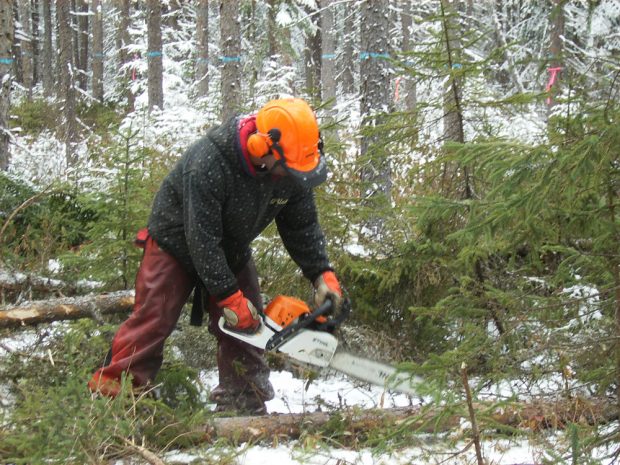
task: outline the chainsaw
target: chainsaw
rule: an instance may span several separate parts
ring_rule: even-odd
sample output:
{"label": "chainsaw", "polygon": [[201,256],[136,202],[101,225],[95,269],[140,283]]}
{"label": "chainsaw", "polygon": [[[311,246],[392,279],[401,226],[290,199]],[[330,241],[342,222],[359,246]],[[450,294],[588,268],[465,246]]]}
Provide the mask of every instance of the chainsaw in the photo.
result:
{"label": "chainsaw", "polygon": [[420,378],[405,373],[390,365],[349,354],[339,349],[339,341],[333,334],[335,330],[350,314],[350,300],[345,299],[337,317],[332,317],[333,302],[328,298],[325,303],[313,310],[302,300],[292,297],[280,295],[273,299],[266,308],[259,329],[253,334],[240,333],[228,327],[223,316],[218,322],[220,329],[225,333],[237,339],[267,351],[281,353],[300,364],[320,369],[330,368],[362,381],[394,391],[416,396],[415,386],[421,382]]}

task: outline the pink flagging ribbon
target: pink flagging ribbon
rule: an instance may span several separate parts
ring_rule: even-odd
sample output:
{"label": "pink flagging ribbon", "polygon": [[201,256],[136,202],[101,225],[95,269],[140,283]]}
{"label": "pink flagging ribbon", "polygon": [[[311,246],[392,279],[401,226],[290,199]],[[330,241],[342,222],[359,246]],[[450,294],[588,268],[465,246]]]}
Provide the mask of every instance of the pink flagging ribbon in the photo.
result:
{"label": "pink flagging ribbon", "polygon": [[400,85],[401,77],[397,77],[395,81],[395,88],[394,97],[394,101],[396,104],[399,100],[399,89]]}
{"label": "pink flagging ribbon", "polygon": [[[560,71],[562,71],[562,67],[555,67],[551,68],[548,68],[548,72],[550,73],[549,79],[545,89],[546,92],[549,92],[555,83],[557,79],[557,76]],[[551,104],[552,100],[551,96],[548,96],[546,100],[547,105]]]}

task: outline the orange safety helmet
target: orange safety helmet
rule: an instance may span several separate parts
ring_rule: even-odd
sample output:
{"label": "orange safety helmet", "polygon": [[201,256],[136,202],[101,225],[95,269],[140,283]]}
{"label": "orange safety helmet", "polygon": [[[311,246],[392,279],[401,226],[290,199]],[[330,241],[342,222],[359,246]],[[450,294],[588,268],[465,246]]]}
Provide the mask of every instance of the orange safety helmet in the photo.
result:
{"label": "orange safety helmet", "polygon": [[310,107],[304,100],[297,98],[287,98],[270,101],[260,109],[256,117],[257,132],[248,137],[247,147],[250,154],[257,157],[273,154],[278,164],[282,165],[289,175],[296,179],[301,184],[308,187],[314,187],[325,181],[327,174],[327,169],[322,150],[322,143],[315,114]]}

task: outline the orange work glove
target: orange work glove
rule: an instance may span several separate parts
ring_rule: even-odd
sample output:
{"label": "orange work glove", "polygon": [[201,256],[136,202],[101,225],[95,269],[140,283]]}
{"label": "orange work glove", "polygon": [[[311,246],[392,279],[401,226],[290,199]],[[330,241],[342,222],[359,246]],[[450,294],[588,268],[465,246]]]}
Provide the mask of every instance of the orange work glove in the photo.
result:
{"label": "orange work glove", "polygon": [[314,297],[315,303],[318,306],[322,305],[327,298],[331,298],[334,304],[334,310],[338,310],[342,303],[342,291],[338,279],[333,271],[325,271],[314,282],[315,293]]}
{"label": "orange work glove", "polygon": [[245,298],[240,289],[228,297],[216,303],[222,309],[224,317],[229,327],[236,331],[248,333],[253,333],[257,331],[260,325],[261,320],[257,310],[253,304],[246,298]]}

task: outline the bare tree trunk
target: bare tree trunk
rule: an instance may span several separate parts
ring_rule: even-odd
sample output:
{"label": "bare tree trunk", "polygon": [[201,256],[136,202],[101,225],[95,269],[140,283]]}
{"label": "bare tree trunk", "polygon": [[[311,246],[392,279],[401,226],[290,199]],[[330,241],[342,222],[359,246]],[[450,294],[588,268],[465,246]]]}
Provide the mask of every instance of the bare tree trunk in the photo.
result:
{"label": "bare tree trunk", "polygon": [[65,151],[67,167],[71,167],[75,166],[77,162],[74,144],[77,137],[76,107],[75,74],[73,59],[73,44],[71,30],[70,3],[65,0],[56,0],[56,9],[59,27],[59,41],[58,45],[59,51],[60,85],[58,97],[61,104],[60,114],[63,131],[63,140],[65,144]]}
{"label": "bare tree trunk", "polygon": [[[80,35],[78,22],[77,11],[77,2],[80,0],[65,0],[70,2],[71,6],[69,10],[73,44],[73,63],[74,69],[76,72],[79,68],[80,57],[79,52],[80,48],[79,43],[80,40],[79,35]],[[78,76],[74,76],[74,81],[77,82]]]}
{"label": "bare tree trunk", "polygon": [[32,35],[33,77],[33,86],[37,85],[40,79],[40,7],[39,0],[31,0],[31,13]]}
{"label": "bare tree trunk", "polygon": [[[463,67],[460,35],[459,17],[454,5],[448,0],[441,0],[441,18],[448,77],[445,82],[443,103],[444,107],[444,129],[443,134],[444,142],[456,142],[465,143],[464,128],[464,121],[462,103],[462,82],[461,71]],[[455,195],[459,198],[472,198],[471,186],[468,172],[466,168],[462,169],[455,163],[445,163],[442,178],[442,190],[445,195]],[[460,176],[464,182],[458,181]]]}
{"label": "bare tree trunk", "polygon": [[[411,0],[401,0],[401,19],[403,40],[402,43],[402,50],[404,53],[404,60],[408,60],[407,53],[412,51],[414,41],[412,37],[412,23],[413,9]],[[403,96],[404,102],[405,111],[412,111],[416,108],[417,102],[417,87],[413,77],[411,76],[404,76],[400,82],[400,92]]]}
{"label": "bare tree trunk", "polygon": [[[129,30],[130,26],[130,0],[115,0],[118,11],[119,18],[119,22],[116,33],[116,43],[119,56],[119,68],[123,68],[131,62],[132,58],[128,51],[130,40]],[[135,97],[131,90],[132,70],[127,67],[122,73],[121,78],[121,82],[127,101],[127,108],[128,112],[134,111]]]}
{"label": "bare tree trunk", "polygon": [[0,1],[0,170],[7,171],[10,161],[10,153],[9,120],[10,94],[12,79],[12,70],[14,59],[12,53],[12,46],[14,38],[13,9],[13,0]]}
{"label": "bare tree trunk", "polygon": [[93,97],[103,103],[104,97],[104,64],[103,41],[103,18],[102,5],[100,0],[92,0],[93,19],[92,22],[93,44],[92,65],[92,89]]}
{"label": "bare tree trunk", "polygon": [[317,16],[314,9],[306,5],[305,12],[310,15],[310,20],[312,24],[312,29],[308,33],[306,37],[306,46],[304,50],[304,57],[306,84],[307,91],[315,98],[321,100],[321,73],[322,65],[321,61],[322,37],[321,29],[318,24]]}
{"label": "bare tree trunk", "polygon": [[365,227],[372,234],[379,234],[383,227],[384,220],[380,209],[389,203],[392,187],[391,170],[388,157],[376,128],[382,124],[384,114],[389,111],[390,84],[391,74],[389,66],[388,2],[367,2],[361,5],[360,52],[361,113],[364,117],[362,124],[366,134],[362,137],[360,155],[364,160],[364,167],[362,171],[362,179],[365,184],[364,198],[368,207],[374,211]]}
{"label": "bare tree trunk", "polygon": [[236,114],[241,109],[241,86],[240,63],[240,40],[239,13],[238,5],[234,2],[226,0],[221,0],[220,7],[220,27],[221,31],[220,40],[220,47],[222,52],[221,87],[222,103],[221,120],[225,121]]}
{"label": "bare tree trunk", "polygon": [[162,44],[161,21],[161,2],[158,0],[147,0],[148,43],[148,50],[147,54],[148,64],[148,103],[149,111],[156,107],[163,110],[163,103],[164,99],[163,92],[163,67]]}
{"label": "bare tree trunk", "polygon": [[43,22],[44,26],[43,41],[42,74],[43,91],[45,96],[48,97],[52,96],[54,90],[53,87],[54,83],[53,79],[54,73],[53,69],[52,50],[52,25],[51,0],[42,0],[43,8]]}
{"label": "bare tree trunk", "polygon": [[355,3],[340,5],[339,8],[344,16],[343,21],[343,48],[339,63],[341,87],[342,92],[346,95],[351,95],[356,93],[355,80],[355,65],[356,61],[355,50],[357,50],[357,33],[358,29],[356,21],[359,15],[359,7]]}
{"label": "bare tree trunk", "polygon": [[267,28],[268,56],[272,57],[278,53],[278,48],[276,34],[277,26],[276,21],[276,17],[278,4],[278,0],[267,0]]}
{"label": "bare tree trunk", "polygon": [[461,46],[458,34],[460,30],[458,26],[458,14],[452,4],[449,0],[441,0],[442,16],[442,24],[447,65],[450,73],[449,79],[447,79],[444,91],[444,140],[464,143],[464,136],[463,117],[461,105],[462,97],[461,80],[458,75],[459,71],[462,67],[461,58]]}
{"label": "bare tree trunk", "polygon": [[79,0],[78,7],[77,26],[78,24],[78,53],[79,61],[77,62],[78,74],[78,84],[80,89],[85,90],[87,89],[88,79],[88,67],[89,45],[90,40],[89,33],[89,4],[88,0]]}
{"label": "bare tree trunk", "polygon": [[[550,90],[553,94],[557,94],[560,83],[560,71],[563,61],[563,43],[562,38],[564,34],[565,21],[564,10],[564,6],[567,0],[552,0],[553,7],[551,13],[550,23],[551,27],[551,33],[549,51],[550,58],[549,67],[550,79],[552,74],[555,77],[553,86]],[[549,98],[547,101],[549,107],[553,106],[554,102],[553,98]]]}
{"label": "bare tree trunk", "polygon": [[321,99],[324,101],[331,101],[335,105],[336,93],[336,42],[333,0],[320,0],[319,4],[321,9],[320,19],[321,29]]}
{"label": "bare tree trunk", "polygon": [[32,36],[31,17],[30,0],[18,0],[19,13],[19,17],[21,25],[21,38],[20,42],[22,69],[22,83],[27,93],[27,99],[32,100],[33,76],[33,57]]}
{"label": "bare tree trunk", "polygon": [[209,65],[209,0],[198,0],[196,8],[197,22],[196,26],[197,42],[197,53],[195,73],[195,79],[197,82],[197,93],[198,97],[207,97],[209,90],[209,73],[208,75]]}

